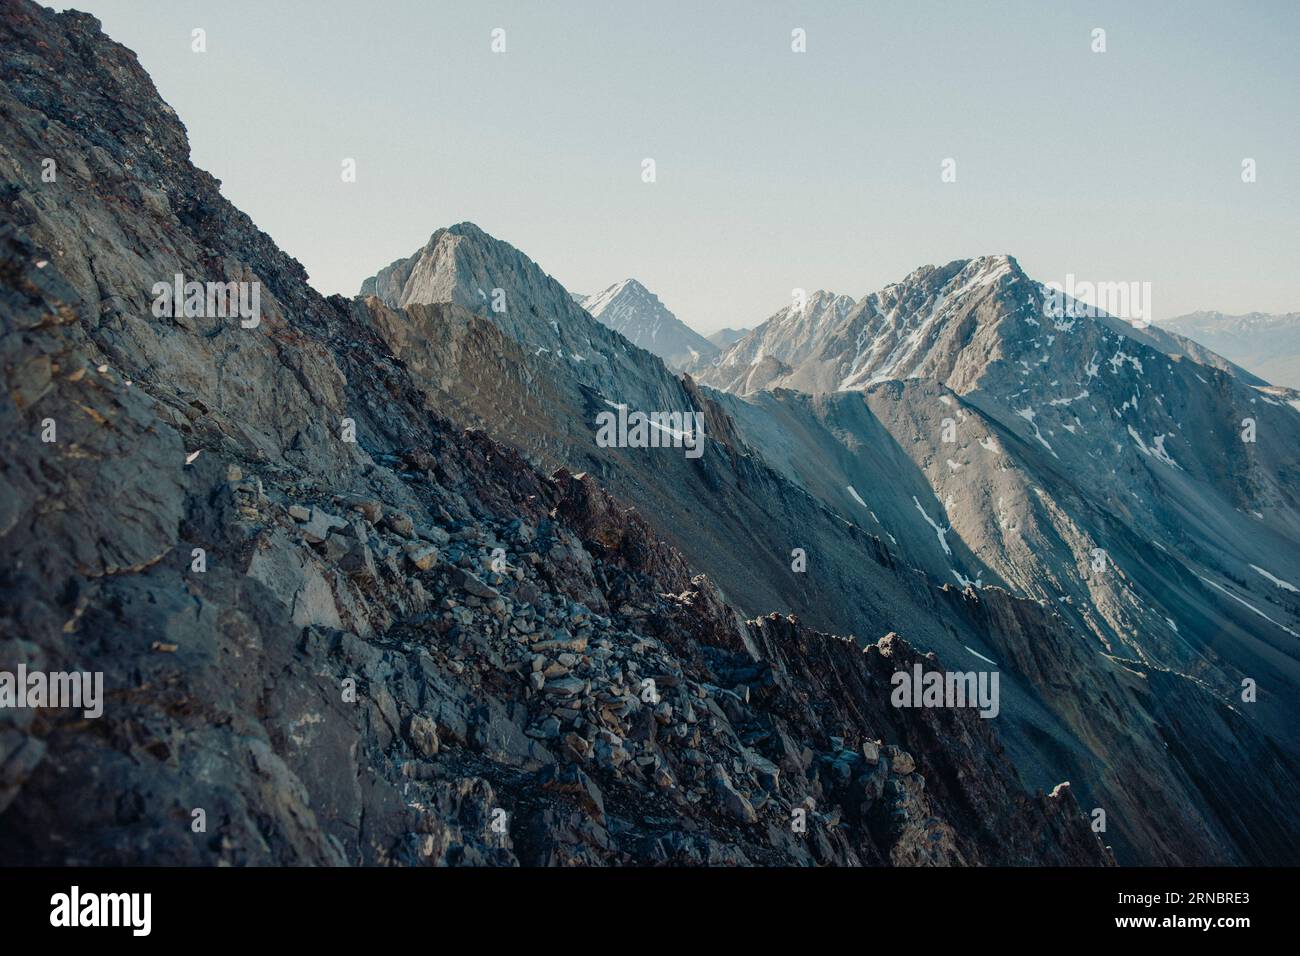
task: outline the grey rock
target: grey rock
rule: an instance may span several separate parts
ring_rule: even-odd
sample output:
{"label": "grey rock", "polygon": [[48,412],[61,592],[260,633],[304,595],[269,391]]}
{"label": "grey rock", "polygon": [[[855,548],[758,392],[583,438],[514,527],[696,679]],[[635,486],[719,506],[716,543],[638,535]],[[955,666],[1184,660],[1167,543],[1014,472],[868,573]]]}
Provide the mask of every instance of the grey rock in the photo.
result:
{"label": "grey rock", "polygon": [[414,522],[410,515],[397,509],[390,509],[384,513],[383,520],[386,527],[394,533],[404,538],[410,538],[414,536]]}
{"label": "grey rock", "polygon": [[419,571],[427,571],[431,569],[438,563],[439,557],[438,549],[431,545],[423,545],[417,542],[408,542],[404,547],[404,552],[408,561]]}
{"label": "grey rock", "polygon": [[471,572],[461,568],[454,567],[450,569],[449,578],[452,587],[464,591],[481,599],[490,600],[500,596],[499,592],[485,583]]}
{"label": "grey rock", "polygon": [[317,507],[313,507],[307,521],[299,527],[306,540],[312,543],[323,543],[332,531],[347,527],[347,522],[336,516],[328,513]]}
{"label": "grey rock", "polygon": [[758,821],[757,814],[749,800],[736,789],[724,768],[716,764],[713,770],[713,793],[723,812],[727,815],[743,824],[752,824]]}

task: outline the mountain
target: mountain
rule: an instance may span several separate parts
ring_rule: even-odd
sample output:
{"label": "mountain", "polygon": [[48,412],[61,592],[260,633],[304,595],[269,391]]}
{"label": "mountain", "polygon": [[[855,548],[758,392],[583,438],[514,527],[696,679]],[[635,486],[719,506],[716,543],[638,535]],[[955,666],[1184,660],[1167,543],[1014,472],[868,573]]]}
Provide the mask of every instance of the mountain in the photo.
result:
{"label": "mountain", "polygon": [[[561,414],[612,389],[633,399],[684,402],[708,416],[706,453],[694,484],[731,508],[743,497],[719,482],[742,483],[761,503],[733,518],[761,534],[761,508],[777,507],[771,522],[824,536],[854,575],[870,560],[886,597],[907,604],[931,593],[924,581],[891,570],[886,555],[742,450],[716,404],[587,314],[520,252],[468,226],[437,231],[418,261],[377,273],[364,298],[320,297],[301,268],[190,163],[186,132],[130,51],[106,38],[93,16],[15,1],[0,7],[0,146],[11,174],[0,223],[0,670],[101,672],[105,690],[102,716],[50,709],[0,709],[0,864],[363,865],[1106,865],[1113,862],[1066,783],[1031,793],[993,722],[968,709],[897,708],[889,702],[893,674],[943,664],[865,616],[874,638],[860,645],[775,613],[746,618],[650,522],[600,486],[599,475],[540,471],[525,458],[576,454]],[[259,295],[246,323],[219,311],[158,309],[157,293],[178,275]],[[601,449],[603,470],[689,509],[683,468],[614,467],[648,449]],[[464,424],[479,412],[516,437],[500,441]],[[1028,606],[1020,609],[1027,638],[1039,629]],[[938,610],[958,634],[964,611]],[[54,159],[57,180],[42,180],[43,158]],[[807,815],[803,833],[788,826],[797,808]],[[735,550],[743,524],[724,532]]]}
{"label": "mountain", "polygon": [[[1258,760],[1293,774],[1297,744],[1292,707],[1284,702],[1300,688],[1296,643],[1300,612],[1292,586],[1300,572],[1297,487],[1300,395],[1268,385],[1217,356],[1197,362],[1195,345],[1160,329],[1138,329],[1108,316],[1051,316],[1043,291],[1010,257],[997,256],[924,268],[789,340],[761,325],[743,355],[734,348],[699,379],[731,388],[737,397],[723,403],[744,442],[816,498],[888,538],[901,560],[981,593],[997,587],[1053,606],[1082,633],[1092,634],[1104,653],[1141,671],[1188,675],[1224,700],[1240,698],[1244,680],[1273,686],[1280,694],[1263,706],[1234,705],[1258,728]],[[1139,734],[1107,760],[1134,780],[1168,756],[1162,732],[1138,744]],[[1082,739],[1103,741],[1119,731],[1096,727],[1097,712],[1064,703],[1076,695],[1045,692],[1041,699]],[[1147,836],[1186,856],[1192,839],[1214,842],[1216,825],[1203,820],[1198,837]],[[1199,758],[1177,774],[1194,779],[1210,771]],[[1011,653],[994,632],[989,637],[993,658]],[[1222,768],[1211,774],[1225,785],[1231,774]]]}
{"label": "mountain", "polygon": [[[1274,603],[1277,589],[1250,569],[1274,562],[1291,578],[1300,574],[1300,497],[1291,478],[1299,467],[1300,405],[1294,392],[1249,383],[1227,370],[1190,361],[1150,333],[1109,317],[1051,317],[1041,288],[1010,257],[989,257],[922,269],[823,322],[790,347],[778,339],[763,359],[790,363],[766,390],[792,389],[812,395],[864,393],[877,421],[927,473],[926,490],[943,505],[936,520],[973,549],[967,566],[948,569],[917,552],[910,558],[938,574],[974,581],[983,570],[1018,593],[1058,602],[1063,596],[1113,621],[1091,625],[1108,644],[1132,644],[1132,625],[1106,609],[1111,601],[1063,586],[1069,578],[1091,591],[1099,584],[1072,570],[1090,549],[1088,525],[1099,540],[1121,529],[1102,530],[1096,523],[1122,524],[1125,535],[1191,559],[1174,574],[1232,590],[1231,580],[1257,578],[1249,590]],[[1143,644],[1192,673],[1202,666],[1182,632],[1165,621],[1178,619],[1183,599],[1171,581],[1169,595],[1114,596],[1134,615],[1146,615]],[[844,492],[823,452],[805,453],[800,485],[818,482],[827,501],[844,502]],[[745,431],[751,405],[771,406],[772,399],[760,395],[744,405],[729,404],[741,436],[761,450],[775,438]],[[1025,516],[1058,498],[1040,518],[1056,525],[1055,541],[1026,542]],[[1249,417],[1270,436],[1265,442],[1241,440],[1242,420]],[[1277,637],[1293,631],[1296,608],[1283,598]],[[803,404],[817,418],[843,402]],[[1140,589],[1154,580],[1149,570],[1120,589]],[[737,355],[735,347],[711,372],[717,377]],[[881,446],[879,434],[861,437],[862,449]],[[837,444],[847,441],[845,425],[837,424]],[[1020,473],[1026,475],[1015,492],[1007,483]],[[743,384],[734,391],[753,397],[755,389]],[[1149,616],[1163,603],[1164,615]]]}
{"label": "mountain", "polygon": [[711,367],[694,370],[698,381],[726,390],[746,392],[762,388],[788,374],[791,366],[803,361],[816,347],[825,330],[838,325],[853,307],[855,302],[849,297],[819,290],[803,301],[791,303],[724,350]]}
{"label": "mountain", "polygon": [[706,337],[720,351],[724,350],[745,336],[751,330],[747,329],[742,329],[724,328],[713,333]]}
{"label": "mountain", "polygon": [[625,338],[586,318],[583,309],[557,281],[544,273],[514,247],[495,243],[472,222],[436,230],[422,248],[407,258],[397,260],[363,282],[361,296],[376,296],[392,309],[415,303],[443,302],[488,315],[506,334],[540,355],[570,368],[584,382],[608,385],[619,377],[618,370],[630,353]]}
{"label": "mountain", "polygon": [[[705,389],[674,392],[652,356],[624,366],[608,393],[581,381],[582,368],[511,350],[480,302],[479,317],[459,317],[450,303],[409,303],[401,314],[378,309],[373,321],[436,404],[470,427],[487,429],[547,466],[592,474],[642,513],[749,614],[774,602],[828,630],[853,630],[868,619],[946,657],[997,660],[1013,704],[1002,729],[1020,772],[1034,782],[1068,777],[1088,804],[1113,810],[1110,838],[1125,859],[1166,862],[1290,859],[1300,845],[1294,826],[1273,823],[1266,807],[1295,784],[1296,605],[1284,583],[1300,579],[1296,562],[1294,412],[1285,393],[1247,384],[1250,376],[1188,359],[1183,341],[1111,319],[1048,317],[1042,289],[1004,255],[925,268],[857,304],[826,292],[810,297],[806,311],[785,309],[743,341],[755,364],[714,367],[740,381],[744,400]],[[614,406],[700,409],[712,437],[702,459],[598,447],[591,438],[594,413]],[[522,291],[540,283],[512,272],[515,249],[479,234],[474,258],[498,265]],[[1229,702],[1246,677],[1269,686],[1268,700],[1240,712]],[[1243,407],[1274,440],[1256,448],[1234,440]],[[1165,401],[1198,421],[1196,454],[1187,455]],[[816,561],[816,575],[790,574],[789,547],[796,542]],[[1170,750],[1174,725],[1215,745]],[[752,387],[764,367],[783,388]],[[1217,798],[1230,780],[1234,810]],[[1105,551],[1103,571],[1092,570],[1096,550]]]}
{"label": "mountain", "polygon": [[1227,358],[1270,383],[1300,389],[1300,313],[1268,314],[1255,312],[1241,315],[1232,315],[1211,311],[1199,311],[1164,321],[1160,324]]}
{"label": "mountain", "polygon": [[718,347],[685,325],[637,280],[630,278],[613,285],[596,294],[585,297],[581,304],[591,315],[635,344],[659,356],[671,367],[681,369],[712,360],[718,355]]}
{"label": "mountain", "polygon": [[[1295,394],[1194,354],[1184,340],[1103,318],[1049,316],[1041,287],[1006,255],[925,267],[861,302],[821,292],[785,309],[731,347],[718,390],[682,374],[594,318],[524,252],[468,223],[436,230],[421,250],[376,272],[355,299],[318,296],[300,268],[190,164],[185,131],[130,52],[104,38],[94,18],[16,3],[0,8],[0,145],[13,176],[0,222],[0,653],[0,665],[99,669],[110,692],[103,718],[0,710],[0,862],[439,864],[1293,864],[1300,859],[1300,820],[1284,812],[1300,783],[1296,632],[1300,626]],[[261,284],[261,322],[252,329],[218,315],[154,315],[152,288],[175,275]],[[954,706],[895,707],[891,686],[914,668],[999,679],[997,715]],[[674,442],[602,441],[600,415],[678,414],[654,433]],[[193,807],[206,808],[210,833],[188,828]],[[39,178],[45,156],[62,171],[57,185]],[[810,829],[796,838],[788,822],[803,807]],[[689,420],[698,456],[679,446]],[[486,825],[504,808],[507,833]]]}

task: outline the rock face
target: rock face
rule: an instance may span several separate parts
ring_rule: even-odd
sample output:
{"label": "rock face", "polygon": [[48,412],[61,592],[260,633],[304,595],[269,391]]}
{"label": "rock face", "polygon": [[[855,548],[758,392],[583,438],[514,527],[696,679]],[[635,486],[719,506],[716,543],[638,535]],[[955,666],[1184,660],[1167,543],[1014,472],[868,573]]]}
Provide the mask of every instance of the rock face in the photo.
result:
{"label": "rock face", "polygon": [[[0,7],[0,159],[15,181],[3,193],[0,242],[0,668],[102,671],[106,691],[102,718],[62,710],[0,709],[0,863],[175,864],[1111,864],[1067,785],[1029,794],[994,723],[967,709],[898,709],[889,700],[893,672],[943,664],[893,634],[864,646],[773,614],[747,620],[648,520],[613,499],[594,474],[542,473],[510,444],[538,459],[572,450],[554,424],[527,448],[525,417],[610,387],[706,410],[726,464],[696,480],[765,483],[815,515],[768,466],[743,461],[728,420],[708,398],[591,318],[531,267],[463,226],[438,232],[422,256],[379,273],[366,300],[321,299],[298,266],[220,195],[217,182],[189,164],[185,131],[129,51],[105,38],[93,17],[15,2]],[[260,283],[260,321],[252,328],[218,315],[155,316],[152,287],[178,273],[195,281]],[[503,376],[507,361],[526,388],[495,393],[508,446],[461,424],[485,409],[452,380],[469,368]],[[887,583],[891,593],[931,594],[926,585]],[[493,289],[505,289],[506,313],[491,313]],[[1183,708],[1214,708],[1191,693]]]}
{"label": "rock face", "polygon": [[656,296],[635,279],[628,278],[580,301],[582,305],[591,315],[635,344],[659,356],[672,368],[683,369],[710,362],[718,356],[720,350],[714,343],[695,332],[668,310]]}

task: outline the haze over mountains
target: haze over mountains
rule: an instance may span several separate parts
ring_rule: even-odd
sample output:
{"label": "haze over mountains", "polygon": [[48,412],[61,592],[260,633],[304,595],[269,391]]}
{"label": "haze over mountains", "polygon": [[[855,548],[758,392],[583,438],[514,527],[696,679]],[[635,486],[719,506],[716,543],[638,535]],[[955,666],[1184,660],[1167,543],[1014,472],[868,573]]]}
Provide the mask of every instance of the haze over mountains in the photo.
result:
{"label": "haze over mountains", "polygon": [[[376,271],[354,298],[317,296],[300,268],[189,163],[185,131],[130,52],[103,36],[94,18],[15,3],[0,16],[0,146],[17,177],[0,224],[3,403],[0,625],[5,661],[102,669],[114,703],[90,733],[73,718],[0,714],[0,852],[7,862],[433,864],[1294,864],[1300,861],[1300,820],[1288,812],[1300,775],[1300,399],[1165,330],[1139,330],[1111,317],[1050,316],[1042,287],[1006,254],[923,267],[861,300],[822,291],[787,305],[710,359],[655,296],[631,279],[579,301],[520,250],[467,222],[435,229],[424,246]],[[263,317],[253,330],[219,316],[153,316],[149,290],[174,275],[261,282]],[[892,676],[915,666],[1000,675],[999,712],[893,706]],[[598,444],[595,421],[611,409],[702,415],[704,451]],[[220,828],[197,840],[187,823],[199,805]],[[110,812],[71,777],[118,795]],[[512,822],[504,835],[485,824],[503,806]],[[39,179],[46,155],[63,171],[56,184]],[[788,826],[796,809],[808,811],[806,835]]]}
{"label": "haze over mountains", "polygon": [[1300,313],[1268,314],[1255,312],[1242,315],[1229,315],[1213,311],[1199,311],[1161,322],[1162,326],[1180,334],[1225,357],[1271,383],[1300,389]]}
{"label": "haze over mountains", "polygon": [[720,350],[725,349],[746,335],[750,329],[741,329],[725,328],[712,333],[706,337],[712,343]]}

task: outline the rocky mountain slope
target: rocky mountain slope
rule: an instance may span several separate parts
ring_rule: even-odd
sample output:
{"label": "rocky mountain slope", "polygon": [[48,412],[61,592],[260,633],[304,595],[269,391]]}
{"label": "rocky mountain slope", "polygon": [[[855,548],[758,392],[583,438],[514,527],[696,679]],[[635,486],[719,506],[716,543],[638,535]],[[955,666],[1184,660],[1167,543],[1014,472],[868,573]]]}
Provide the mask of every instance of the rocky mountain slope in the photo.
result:
{"label": "rocky mountain slope", "polygon": [[[1248,385],[1236,374],[1186,361],[1179,342],[1102,319],[1039,335],[1040,289],[1005,258],[917,272],[918,286],[891,292],[895,300],[943,310],[943,323],[895,308],[888,334],[900,341],[925,325],[903,367],[944,369],[949,381],[988,385],[960,394],[932,378],[883,381],[830,398],[767,390],[742,401],[682,382],[675,396],[658,389],[660,365],[648,356],[604,392],[508,338],[496,320],[447,302],[392,309],[370,298],[373,322],[437,407],[505,439],[539,463],[593,473],[622,499],[637,501],[650,521],[751,614],[776,604],[831,630],[859,632],[872,621],[948,658],[997,661],[1010,698],[1002,732],[1021,774],[1036,782],[1068,777],[1092,805],[1114,810],[1109,836],[1125,858],[1163,862],[1291,860],[1299,842],[1290,822],[1262,841],[1256,833],[1276,826],[1266,808],[1295,781],[1295,608],[1283,583],[1294,580],[1292,446],[1281,440],[1241,453],[1226,438],[1175,470],[1159,457],[1174,447],[1171,421],[1158,415],[1166,396],[1188,404],[1200,421],[1225,420],[1240,402],[1276,440],[1295,426],[1283,397]],[[595,414],[614,406],[698,409],[707,418],[707,451],[696,461],[654,449],[603,449],[593,441]],[[1067,381],[1029,373],[1052,362],[1091,383],[1100,403],[1087,418],[1055,420]],[[859,341],[812,325],[794,337],[807,356],[801,366],[826,372],[828,342]],[[513,281],[516,249],[480,235],[473,255]],[[1233,704],[1246,677],[1261,688],[1252,708]],[[1218,806],[1217,787],[1237,776],[1230,814]],[[790,548],[809,554],[812,573],[791,573]],[[1041,443],[1023,410],[1052,416]],[[534,278],[507,288],[507,299],[525,302]],[[1182,750],[1169,741],[1185,734],[1214,743]],[[1244,498],[1237,470],[1256,476],[1257,489]],[[1087,422],[1076,444],[1063,448],[1055,430],[1072,437]],[[1273,508],[1271,525],[1244,509]],[[545,310],[528,308],[524,318],[544,324]],[[1090,569],[1098,548],[1105,552],[1104,571]]]}
{"label": "rocky mountain slope", "polygon": [[1230,315],[1213,311],[1199,311],[1167,320],[1161,323],[1164,328],[1186,337],[1208,350],[1223,356],[1262,379],[1276,385],[1300,389],[1300,313],[1269,314],[1256,312],[1239,315]]}
{"label": "rocky mountain slope", "polygon": [[[975,582],[986,567],[994,580],[1046,600],[1070,599],[1088,608],[1108,604],[1061,586],[1066,578],[1085,588],[1087,574],[1069,572],[1118,529],[1101,530],[1096,523],[1122,524],[1131,541],[1157,542],[1213,588],[1235,590],[1229,579],[1254,579],[1244,589],[1280,611],[1278,634],[1294,631],[1296,609],[1270,577],[1290,581],[1300,574],[1296,440],[1300,435],[1298,395],[1260,384],[1246,373],[1195,362],[1176,338],[1104,317],[1048,317],[1041,288],[1005,256],[919,270],[901,283],[866,298],[840,320],[818,325],[799,351],[764,355],[790,363],[792,370],[770,384],[812,394],[855,394],[865,388],[875,417],[926,474],[922,500],[935,496],[943,513],[931,519],[981,555],[960,567],[944,566],[913,552],[909,556],[939,575]],[[843,475],[824,474],[825,452],[805,456],[807,479],[827,486],[820,496],[835,504],[848,503]],[[1178,588],[1163,597],[1164,613],[1141,628],[1169,633],[1185,599]],[[1034,540],[1034,526],[1055,523],[1054,541]],[[1185,648],[1169,651],[1184,669],[1196,669]],[[1102,637],[1122,643],[1127,625],[1115,623]],[[778,440],[740,429],[761,450]],[[901,405],[888,400],[898,389],[879,387],[890,380],[904,383]],[[859,484],[879,485],[882,473],[858,475]],[[1047,498],[1057,499],[1056,518],[1039,510]],[[1162,601],[1148,594],[1132,606],[1160,607]],[[879,436],[861,440],[862,447],[880,446]],[[1044,562],[1055,551],[1059,567]],[[1172,635],[1162,643],[1186,645]]]}
{"label": "rocky mountain slope", "polygon": [[[722,403],[747,445],[820,500],[889,540],[905,562],[974,589],[1004,588],[1054,606],[1062,617],[1099,642],[1094,651],[1203,682],[1248,719],[1281,759],[1259,758],[1291,775],[1297,749],[1300,609],[1293,583],[1300,579],[1297,485],[1300,399],[1162,329],[1138,329],[1107,316],[1050,316],[1041,287],[1006,256],[925,268],[857,304],[839,320],[820,323],[791,351],[762,351],[700,373],[739,394]],[[1065,694],[1047,691],[1043,702],[1085,739],[1106,740]],[[1168,762],[1167,734],[1162,730],[1142,746],[1144,764]],[[1243,682],[1269,690],[1269,696],[1242,702]],[[764,363],[786,368],[776,376],[763,376]]]}
{"label": "rocky mountain slope", "polygon": [[[1112,861],[1066,785],[1030,793],[997,724],[965,709],[897,709],[888,702],[892,672],[943,663],[885,630],[885,615],[861,615],[863,643],[814,631],[785,615],[742,616],[650,523],[600,487],[600,473],[539,472],[534,463],[574,452],[557,410],[597,400],[601,390],[707,414],[711,464],[696,483],[744,482],[763,507],[786,498],[788,523],[840,535],[846,564],[868,553],[893,600],[934,610],[933,644],[993,613],[1027,652],[1066,627],[1034,603],[937,590],[895,568],[890,554],[748,455],[718,405],[584,312],[521,255],[465,226],[437,232],[422,256],[378,273],[369,299],[320,298],[297,263],[220,195],[217,180],[190,165],[185,131],[130,52],[105,37],[93,17],[13,1],[0,7],[0,165],[7,180],[0,210],[0,668],[102,670],[107,694],[102,718],[66,711],[0,709],[0,863],[301,864],[1105,864]],[[259,283],[261,305],[255,326],[212,314],[154,315],[153,287],[178,273],[196,281]],[[650,469],[616,468],[618,448],[602,470],[634,489]],[[504,443],[462,425],[478,414],[499,423]],[[1231,723],[1209,698],[1184,688],[1194,706]],[[670,469],[649,502],[672,499]],[[490,312],[495,289],[505,289],[506,312]]]}
{"label": "rocky mountain slope", "polygon": [[596,294],[584,297],[580,303],[591,315],[635,344],[659,356],[672,368],[681,369],[712,361],[719,355],[719,347],[680,321],[658,298],[635,279],[629,278],[615,284]]}

